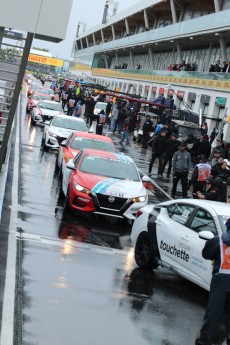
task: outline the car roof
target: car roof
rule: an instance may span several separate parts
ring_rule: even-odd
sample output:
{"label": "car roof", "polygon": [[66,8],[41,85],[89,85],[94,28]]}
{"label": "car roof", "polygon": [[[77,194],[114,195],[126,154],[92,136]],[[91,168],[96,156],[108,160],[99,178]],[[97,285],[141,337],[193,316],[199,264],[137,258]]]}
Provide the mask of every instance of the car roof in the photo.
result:
{"label": "car roof", "polygon": [[[59,114],[57,115],[52,119],[54,120],[56,118],[71,119],[69,120],[80,122],[85,122],[83,119],[75,117],[73,117],[63,114],[65,115]],[[58,103],[56,102],[50,101],[53,103]]]}
{"label": "car roof", "polygon": [[92,133],[76,131],[73,133],[73,137],[82,137],[94,139],[101,141],[105,141],[114,143],[112,139],[109,137],[108,137],[101,135]]}
{"label": "car roof", "polygon": [[102,150],[90,149],[85,149],[81,151],[85,152],[84,153],[84,155],[86,155],[99,156],[99,157],[123,161],[129,163],[127,162],[134,163],[133,159],[130,157],[120,153],[115,153],[107,151]]}
{"label": "car roof", "polygon": [[191,199],[175,199],[177,200],[172,200],[161,203],[156,206],[164,206],[169,205],[172,203],[181,203],[188,204],[200,207],[204,207],[208,209],[210,209],[211,208],[216,214],[221,215],[230,215],[230,204],[225,203],[221,202],[207,200]]}

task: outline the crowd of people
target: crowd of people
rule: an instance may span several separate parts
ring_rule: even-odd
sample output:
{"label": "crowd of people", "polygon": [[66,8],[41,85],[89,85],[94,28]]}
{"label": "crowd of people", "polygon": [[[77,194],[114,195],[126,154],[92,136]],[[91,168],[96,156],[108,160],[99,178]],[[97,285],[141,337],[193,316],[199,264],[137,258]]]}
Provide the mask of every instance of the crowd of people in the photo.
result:
{"label": "crowd of people", "polygon": [[[187,198],[189,189],[191,189],[194,198],[227,202],[227,185],[230,180],[230,172],[226,160],[230,160],[230,143],[223,144],[221,138],[217,138],[218,132],[216,128],[213,128],[209,136],[208,131],[207,123],[203,122],[201,129],[201,135],[199,139],[190,134],[182,142],[178,140],[178,134],[176,130],[170,122],[164,122],[162,117],[158,118],[156,125],[153,125],[150,116],[147,116],[143,126],[142,148],[147,149],[150,145],[152,152],[151,159],[149,165],[149,175],[151,175],[153,166],[156,160],[158,161],[157,173],[159,178],[164,178],[164,174],[168,180],[172,175],[173,181],[173,186],[171,192],[171,197],[175,198],[177,194],[177,190],[178,182],[181,181],[182,189],[182,197]],[[130,133],[134,132],[138,125],[138,115],[141,105],[139,101],[133,102],[117,99],[115,102],[112,98],[108,100],[104,94],[95,94],[93,89],[85,88],[80,84],[59,85],[53,81],[50,87],[54,90],[54,97],[57,96],[55,100],[61,102],[63,110],[67,115],[79,117],[83,114],[83,104],[84,106],[84,115],[87,123],[91,126],[93,121],[97,120],[96,133],[102,135],[105,124],[110,135],[115,134],[121,135],[120,144],[130,145]],[[98,115],[94,115],[94,109],[97,102],[105,102],[106,100],[107,105],[105,110],[101,110]]]}
{"label": "crowd of people", "polygon": [[211,64],[209,68],[209,72],[217,72],[230,73],[230,60],[228,63],[225,61],[224,60],[222,64],[220,61],[221,60],[217,60],[216,62]]}
{"label": "crowd of people", "polygon": [[195,62],[193,63],[189,63],[191,62],[186,63],[184,60],[183,62],[178,64],[174,63],[175,64],[170,64],[167,68],[167,70],[172,71],[196,71],[197,69],[196,63]]}
{"label": "crowd of people", "polygon": [[[213,138],[213,133],[217,134],[215,127],[208,137],[206,125],[202,125],[203,131],[199,139],[195,138],[191,133],[184,141],[179,141],[177,137],[177,133],[173,133],[169,123],[164,124],[159,121],[157,125],[152,130],[154,134],[152,142],[152,155],[149,167],[149,175],[151,175],[153,165],[156,159],[158,159],[158,177],[162,179],[167,165],[167,178],[170,178],[172,170],[173,184],[170,197],[174,198],[176,197],[178,181],[181,181],[182,189],[182,197],[187,198],[188,194],[188,190],[192,188],[192,192],[193,198],[227,202],[227,185],[230,181],[230,171],[226,160],[230,160],[230,143],[223,144],[220,139]],[[143,139],[146,143],[146,134],[149,130],[151,126],[151,119],[147,118],[143,127]],[[215,145],[212,149],[212,143],[215,139]],[[189,177],[191,172],[191,177]]]}

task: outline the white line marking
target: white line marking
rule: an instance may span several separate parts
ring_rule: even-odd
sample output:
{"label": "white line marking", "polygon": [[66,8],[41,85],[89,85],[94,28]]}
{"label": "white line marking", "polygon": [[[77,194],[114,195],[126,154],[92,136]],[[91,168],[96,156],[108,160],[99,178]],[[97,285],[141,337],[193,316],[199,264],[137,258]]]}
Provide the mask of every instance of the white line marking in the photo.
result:
{"label": "white line marking", "polygon": [[0,344],[9,345],[13,345],[14,329],[14,316],[15,300],[16,266],[16,260],[17,240],[15,234],[17,230],[17,223],[18,201],[18,181],[19,147],[19,104],[18,102],[17,113],[17,117],[18,121],[16,129],[15,155],[14,162],[13,176],[12,185],[12,206],[10,218],[9,233],[7,258],[5,288],[4,288],[3,305]]}

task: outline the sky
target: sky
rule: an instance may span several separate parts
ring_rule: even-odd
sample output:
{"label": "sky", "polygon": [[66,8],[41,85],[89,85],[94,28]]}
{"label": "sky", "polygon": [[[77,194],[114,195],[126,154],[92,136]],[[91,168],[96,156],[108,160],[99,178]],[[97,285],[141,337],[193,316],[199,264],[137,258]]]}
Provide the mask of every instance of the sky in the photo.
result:
{"label": "sky", "polygon": [[[73,0],[73,4],[65,40],[59,43],[52,43],[34,39],[32,47],[37,47],[42,48],[49,49],[53,56],[61,59],[65,59],[69,60],[71,54],[73,43],[76,33],[77,29],[77,25],[79,21],[86,23],[86,31],[91,28],[101,23],[103,15],[105,3],[106,0]],[[118,13],[128,8],[133,5],[137,4],[141,0],[119,0],[118,8],[117,13]],[[109,3],[109,13],[112,13],[113,5]],[[81,25],[79,33],[82,33],[83,25]],[[118,0],[114,0],[114,2],[118,2]],[[52,22],[52,14],[51,16],[51,24]]]}

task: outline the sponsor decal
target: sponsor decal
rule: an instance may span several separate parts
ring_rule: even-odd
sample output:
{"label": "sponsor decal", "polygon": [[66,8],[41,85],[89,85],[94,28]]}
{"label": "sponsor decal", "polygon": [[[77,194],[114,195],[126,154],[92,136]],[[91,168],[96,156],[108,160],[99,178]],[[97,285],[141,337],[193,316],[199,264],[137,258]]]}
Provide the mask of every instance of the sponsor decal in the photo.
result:
{"label": "sponsor decal", "polygon": [[189,260],[189,254],[183,249],[179,249],[174,245],[170,245],[165,242],[162,240],[161,239],[160,249],[167,252],[176,257],[179,258],[184,261],[188,262]]}

